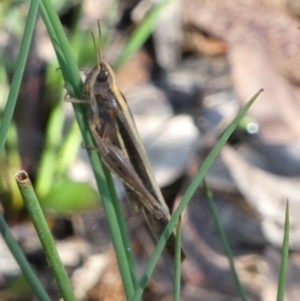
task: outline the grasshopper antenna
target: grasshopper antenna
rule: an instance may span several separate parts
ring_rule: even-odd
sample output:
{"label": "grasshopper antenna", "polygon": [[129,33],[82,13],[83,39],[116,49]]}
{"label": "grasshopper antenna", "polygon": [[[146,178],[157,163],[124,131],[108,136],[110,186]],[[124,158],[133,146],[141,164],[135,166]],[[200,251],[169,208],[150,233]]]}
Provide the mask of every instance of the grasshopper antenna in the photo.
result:
{"label": "grasshopper antenna", "polygon": [[97,60],[97,65],[99,70],[101,69],[102,53],[101,47],[102,41],[101,28],[99,20],[98,21],[98,29],[99,43],[97,43],[94,35],[93,32],[91,33],[93,41],[96,54]]}
{"label": "grasshopper antenna", "polygon": [[98,35],[99,39],[98,50],[98,56],[99,54],[98,58],[101,63],[102,59],[102,35],[100,22],[101,21],[97,20],[98,28]]}

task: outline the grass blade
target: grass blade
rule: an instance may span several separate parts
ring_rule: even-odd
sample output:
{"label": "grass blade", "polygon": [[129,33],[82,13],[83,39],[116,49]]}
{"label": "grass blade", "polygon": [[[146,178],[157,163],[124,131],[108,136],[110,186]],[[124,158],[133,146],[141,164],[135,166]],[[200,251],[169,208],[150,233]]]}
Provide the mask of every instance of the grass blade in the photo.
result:
{"label": "grass blade", "polygon": [[[102,203],[107,217],[112,239],[116,253],[122,279],[126,296],[128,300],[133,296],[134,291],[137,280],[134,264],[131,253],[131,248],[125,225],[124,217],[118,213],[122,211],[119,204],[111,177],[108,171],[103,169],[97,151],[87,150],[99,190],[101,194]],[[75,60],[58,18],[49,0],[42,0],[41,13],[51,38],[58,57],[66,84],[71,88],[69,92],[71,96],[80,99],[82,91],[82,83]],[[76,117],[78,123],[84,140],[84,144],[89,147],[94,145],[87,123],[84,105],[77,104],[73,104]],[[72,77],[69,77],[71,73]]]}
{"label": "grass blade", "polygon": [[60,144],[62,139],[61,133],[63,128],[63,124],[64,118],[62,107],[59,103],[52,110],[47,127],[44,148],[40,161],[39,167],[37,175],[37,179],[35,185],[35,190],[37,194],[41,200],[48,194],[50,189],[53,184],[53,179],[55,175],[56,162],[58,161],[56,150]]}
{"label": "grass blade", "polygon": [[224,230],[218,216],[217,209],[214,202],[212,193],[208,186],[207,185],[205,179],[203,179],[203,183],[204,191],[208,200],[210,210],[215,224],[217,229],[218,234],[227,257],[229,261],[230,269],[233,276],[236,287],[240,296],[242,301],[248,301],[247,295],[245,290],[238,276],[238,274],[235,268],[234,260],[232,252]]}
{"label": "grass blade", "polygon": [[225,144],[230,136],[238,125],[240,121],[247,112],[250,107],[259,95],[263,90],[259,90],[252,98],[240,111],[221,137],[204,162],[201,168],[193,181],[184,195],[181,202],[178,206],[176,210],[173,214],[170,220],[168,225],[164,231],[161,238],[158,242],[153,254],[143,275],[141,279],[137,290],[132,300],[133,301],[140,301],[143,291],[146,286],[147,282],[150,277],[159,258],[165,246],[167,241],[176,225],[182,213],[192,197],[207,172]]}
{"label": "grass blade", "polygon": [[284,299],[284,294],[286,285],[287,275],[288,262],[289,252],[289,204],[287,201],[285,216],[284,234],[282,251],[281,256],[281,263],[280,270],[278,287],[277,296],[277,301],[283,301]]}
{"label": "grass blade", "polygon": [[175,265],[175,270],[174,289],[174,296],[173,300],[176,301],[180,301],[181,281],[181,237],[182,227],[181,218],[178,223],[176,232],[175,251],[175,261],[174,259]]}
{"label": "grass blade", "polygon": [[54,273],[56,280],[61,292],[62,296],[65,301],[76,301],[74,293],[66,272],[60,258],[56,248],[50,231],[37,198],[27,174],[25,171],[19,171],[15,176],[16,180],[30,216],[38,235],[44,250],[50,266]]}
{"label": "grass blade", "polygon": [[4,111],[2,115],[2,120],[0,128],[0,155],[2,154],[11,121],[19,92],[20,87],[30,46],[35,25],[39,2],[38,0],[32,0],[30,6],[27,20],[21,45],[20,50],[16,64],[15,71],[13,77],[12,82],[7,101]]}
{"label": "grass blade", "polygon": [[152,32],[154,27],[161,12],[172,0],[162,0],[156,5],[146,17],[143,22],[133,33],[126,44],[121,54],[116,60],[113,67],[117,70],[137,52],[148,38]]}
{"label": "grass blade", "polygon": [[76,63],[75,58],[72,51],[68,41],[62,28],[62,26],[52,4],[49,0],[41,0],[40,10],[50,36],[58,58],[64,78],[68,87],[70,91],[71,96],[79,98],[81,97],[82,89],[82,81],[80,76],[78,67]]}
{"label": "grass blade", "polygon": [[0,214],[0,231],[6,243],[13,255],[21,269],[25,277],[39,300],[44,301],[51,301],[51,300],[38,278],[32,269],[26,257],[16,241],[10,230],[10,229],[6,223],[2,214]]}

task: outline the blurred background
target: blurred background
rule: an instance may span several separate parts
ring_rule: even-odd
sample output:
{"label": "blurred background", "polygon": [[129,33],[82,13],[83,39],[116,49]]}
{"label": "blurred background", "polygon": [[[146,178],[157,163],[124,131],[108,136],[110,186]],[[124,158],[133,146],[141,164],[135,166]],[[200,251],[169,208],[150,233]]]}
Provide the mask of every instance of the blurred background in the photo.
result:
{"label": "blurred background", "polygon": [[[97,0],[71,1],[53,1],[71,45],[83,78],[96,65],[96,50],[90,32],[98,38],[97,20],[101,22],[101,46],[102,58],[114,67],[119,88],[125,95],[146,148],[156,176],[170,210],[178,203],[209,152],[241,107],[260,89],[264,90],[228,142],[206,177],[207,184],[212,189],[217,207],[235,257],[237,269],[251,300],[274,300],[276,296],[286,201],[290,203],[290,256],[286,300],[294,300],[300,297],[299,283],[300,275],[300,220],[298,216],[300,209],[300,107],[299,103],[300,65],[300,5],[295,1],[249,0],[228,1],[212,0],[137,0],[109,1]],[[78,300],[125,300],[104,214],[88,160],[74,116],[72,105],[64,100],[67,92],[52,45],[42,19],[38,17],[33,39],[13,120],[4,153],[0,159],[0,199],[5,217],[22,248],[54,300],[58,300],[58,292],[37,237],[28,217],[14,179],[14,174],[22,168],[28,172],[47,218],[63,261],[72,280]],[[200,186],[183,216],[183,244],[187,257],[182,267],[182,300],[240,300],[211,216],[203,190]],[[28,12],[29,3],[20,1],[0,1],[0,106],[3,111],[9,90]],[[126,218],[138,271],[140,276],[155,246],[142,214],[134,215],[129,207],[121,183],[115,180]],[[0,300],[35,300],[18,267],[4,243],[0,239]],[[144,295],[144,300],[172,300],[173,262],[163,254]],[[151,26],[151,19],[155,20],[155,26]]]}

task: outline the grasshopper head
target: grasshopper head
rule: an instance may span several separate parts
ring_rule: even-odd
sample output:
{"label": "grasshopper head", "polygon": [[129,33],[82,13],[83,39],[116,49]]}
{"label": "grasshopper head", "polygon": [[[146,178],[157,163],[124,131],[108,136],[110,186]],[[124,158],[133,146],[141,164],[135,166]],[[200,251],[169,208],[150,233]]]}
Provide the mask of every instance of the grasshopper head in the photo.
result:
{"label": "grasshopper head", "polygon": [[107,68],[106,69],[106,64],[102,62],[100,64],[100,70],[98,70],[98,73],[96,77],[96,82],[100,84],[104,84],[108,82],[109,78],[109,72]]}

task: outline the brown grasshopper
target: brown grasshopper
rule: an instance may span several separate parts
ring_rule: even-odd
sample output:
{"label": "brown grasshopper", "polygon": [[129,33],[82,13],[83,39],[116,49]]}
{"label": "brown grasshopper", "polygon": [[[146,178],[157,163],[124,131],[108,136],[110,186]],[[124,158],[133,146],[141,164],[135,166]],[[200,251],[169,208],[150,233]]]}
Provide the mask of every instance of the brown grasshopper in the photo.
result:
{"label": "brown grasshopper", "polygon": [[[83,97],[88,106],[88,119],[89,127],[95,142],[97,150],[100,152],[102,161],[124,184],[128,198],[134,207],[143,211],[150,229],[155,238],[159,239],[170,219],[170,213],[161,193],[160,189],[154,177],[147,154],[137,130],[133,119],[125,98],[119,90],[117,86],[114,73],[109,64],[101,60],[100,55],[97,55],[97,64],[88,75],[84,83],[83,92]],[[175,235],[173,232],[167,243],[167,250],[170,256],[174,258],[175,246]],[[182,250],[182,259],[184,258],[184,254]]]}

